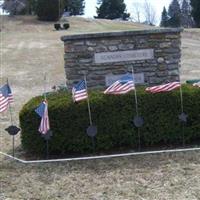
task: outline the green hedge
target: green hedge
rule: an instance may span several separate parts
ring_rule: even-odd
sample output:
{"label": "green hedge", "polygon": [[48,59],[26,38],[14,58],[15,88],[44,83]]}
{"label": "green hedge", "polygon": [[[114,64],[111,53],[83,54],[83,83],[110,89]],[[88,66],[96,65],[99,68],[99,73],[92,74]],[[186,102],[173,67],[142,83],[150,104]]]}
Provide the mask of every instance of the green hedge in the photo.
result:
{"label": "green hedge", "polygon": [[[108,152],[125,149],[130,149],[137,148],[138,140],[137,128],[132,125],[132,120],[135,114],[135,109],[134,92],[124,95],[117,96],[111,95],[105,95],[101,92],[95,91],[89,93],[90,99],[93,122],[98,126],[98,132],[95,143],[96,145],[96,152]],[[87,102],[83,101],[77,104],[72,102],[71,95],[66,92],[61,92],[57,93],[53,93],[48,96],[50,125],[53,132],[53,136],[49,143],[50,153],[58,155],[85,154],[92,152],[92,141],[86,134],[86,130],[89,124],[87,106]],[[141,145],[146,147],[167,144],[182,144],[182,126],[178,118],[181,111],[180,104],[180,95],[179,90],[171,92],[159,94],[150,94],[144,91],[144,88],[139,88],[138,93],[139,111],[140,115],[144,117],[145,122],[144,126],[140,129],[141,135]],[[30,100],[23,108],[20,113],[20,122],[22,130],[21,134],[22,146],[28,152],[42,155],[45,151],[45,142],[38,132],[40,119],[34,111],[37,106],[41,103],[43,97],[37,97]],[[187,124],[185,127],[185,139],[187,143],[200,139],[200,89],[185,85],[183,88],[184,110],[189,116]]]}

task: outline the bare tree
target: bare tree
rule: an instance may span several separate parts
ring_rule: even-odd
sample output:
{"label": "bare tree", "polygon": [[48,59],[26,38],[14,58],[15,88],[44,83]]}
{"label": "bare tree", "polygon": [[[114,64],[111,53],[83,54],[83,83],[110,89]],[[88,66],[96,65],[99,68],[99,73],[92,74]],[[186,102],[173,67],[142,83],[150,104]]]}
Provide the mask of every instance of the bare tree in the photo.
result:
{"label": "bare tree", "polygon": [[150,3],[146,0],[145,1],[143,7],[143,13],[145,18],[145,22],[150,25],[154,25],[156,22],[156,12],[154,8],[151,4],[152,3]]}
{"label": "bare tree", "polygon": [[132,15],[131,16],[133,21],[136,22],[140,23],[141,22],[141,18],[143,11],[143,7],[141,3],[134,3],[133,6],[132,11]]}
{"label": "bare tree", "polygon": [[8,12],[11,14],[9,15],[14,15],[20,12],[26,7],[27,1],[28,0],[4,0],[4,3],[2,4],[2,8]]}
{"label": "bare tree", "polygon": [[143,23],[149,24],[150,25],[154,25],[156,22],[156,12],[154,8],[148,1],[149,0],[145,0],[144,3],[134,3],[132,9],[132,13],[131,17],[134,22]]}

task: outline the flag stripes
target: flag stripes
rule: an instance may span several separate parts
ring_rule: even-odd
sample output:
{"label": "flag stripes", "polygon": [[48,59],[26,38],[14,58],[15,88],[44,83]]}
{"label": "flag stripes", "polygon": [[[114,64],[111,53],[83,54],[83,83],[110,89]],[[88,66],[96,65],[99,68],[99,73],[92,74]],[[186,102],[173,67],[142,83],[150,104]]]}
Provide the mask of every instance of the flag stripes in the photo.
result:
{"label": "flag stripes", "polygon": [[44,101],[44,103],[43,101],[35,111],[41,118],[40,126],[39,127],[38,131],[43,134],[46,134],[50,128],[48,113],[48,106],[47,102]]}
{"label": "flag stripes", "polygon": [[148,87],[145,89],[147,92],[154,93],[166,92],[171,91],[175,89],[180,87],[181,86],[180,82],[173,82],[169,83],[161,85],[150,87]]}
{"label": "flag stripes", "polygon": [[118,80],[115,82],[104,91],[104,94],[112,94],[116,95],[121,94],[125,94],[129,92],[130,91],[135,89],[135,86],[133,81],[133,77],[129,75],[125,75],[127,76],[123,76],[120,80]]}
{"label": "flag stripes", "polygon": [[84,88],[84,90],[76,91],[74,91],[73,98],[74,102],[77,102],[82,100],[87,99],[88,95],[87,96],[87,92]]}
{"label": "flag stripes", "polygon": [[0,112],[2,112],[6,111],[9,106],[9,104],[14,102],[13,96],[9,85],[7,84],[6,84],[0,88]]}
{"label": "flag stripes", "polygon": [[200,82],[196,82],[198,83],[194,83],[193,86],[198,87],[200,87]]}
{"label": "flag stripes", "polygon": [[43,134],[46,134],[47,132],[50,128],[49,123],[48,110],[47,106],[46,106],[44,115],[41,120],[41,122],[39,128],[39,132]]}
{"label": "flag stripes", "polygon": [[108,88],[104,91],[104,94],[124,94],[129,92],[130,91],[135,89],[134,84],[134,83],[130,81],[126,83],[127,84],[122,85],[118,82],[115,82],[115,84]]}
{"label": "flag stripes", "polygon": [[84,80],[81,81],[72,88],[72,97],[74,102],[78,102],[84,100],[88,98],[88,92],[87,94],[86,84]]}

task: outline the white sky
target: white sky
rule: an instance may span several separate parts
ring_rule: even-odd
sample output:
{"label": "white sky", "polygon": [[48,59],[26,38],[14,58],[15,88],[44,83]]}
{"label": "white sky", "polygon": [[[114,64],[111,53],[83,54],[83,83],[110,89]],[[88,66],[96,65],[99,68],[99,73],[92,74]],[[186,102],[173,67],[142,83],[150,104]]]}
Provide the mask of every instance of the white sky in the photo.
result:
{"label": "white sky", "polygon": [[[164,5],[167,9],[172,0],[147,0],[154,8],[155,9],[158,23],[160,22],[161,13],[163,9]],[[85,0],[85,16],[87,17],[91,17],[96,16],[96,14],[97,0]],[[126,4],[127,11],[131,14],[133,12],[132,8],[134,3],[138,3],[143,4],[144,2],[144,0],[124,0],[124,1]]]}
{"label": "white sky", "polygon": [[[173,0],[146,0],[151,3],[151,4],[154,8],[156,11],[157,23],[161,22],[160,21],[161,12],[162,12],[164,6],[166,6],[167,9],[169,5],[169,3]],[[96,14],[97,0],[85,0],[85,17],[91,17],[96,16]],[[143,4],[144,2],[144,0],[124,0],[124,1],[126,4],[127,11],[131,14],[133,11],[133,9],[132,8],[134,3],[138,3]],[[0,8],[0,13],[1,15],[2,11]],[[0,0],[1,3],[2,0]]]}
{"label": "white sky", "polygon": [[[2,9],[0,7],[0,16],[2,13]],[[0,1],[0,5],[1,5],[3,1],[1,0]]]}

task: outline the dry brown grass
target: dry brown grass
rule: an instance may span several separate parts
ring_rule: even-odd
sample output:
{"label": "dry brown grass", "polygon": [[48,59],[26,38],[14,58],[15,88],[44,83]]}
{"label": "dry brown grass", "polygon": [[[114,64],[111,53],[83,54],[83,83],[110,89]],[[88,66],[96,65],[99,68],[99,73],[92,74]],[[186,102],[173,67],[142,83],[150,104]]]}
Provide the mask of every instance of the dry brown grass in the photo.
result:
{"label": "dry brown grass", "polygon": [[187,29],[183,32],[182,37],[183,35],[182,46],[182,60],[181,77],[183,81],[190,79],[200,79],[200,67],[199,63],[200,47],[200,30],[198,29]]}
{"label": "dry brown grass", "polygon": [[199,153],[192,154],[194,153],[181,154],[153,156],[144,156],[125,158],[96,161],[75,162],[62,164],[45,164],[24,166],[20,164],[4,160],[2,167],[1,179],[3,188],[2,191],[5,196],[5,199],[39,199],[37,200],[44,199],[67,199],[81,199],[102,200],[106,199],[119,200],[123,200],[127,199],[132,200],[187,200],[198,200],[200,195],[199,185],[200,183],[200,171]]}
{"label": "dry brown grass", "polygon": [[[58,200],[62,199],[67,200],[71,200],[75,199],[82,200],[127,200],[200,200],[200,152],[189,153],[166,154],[161,155],[120,158],[105,160],[63,163],[26,165],[21,164],[8,160],[4,157],[0,155],[0,180],[1,184],[0,193],[0,199],[19,200],[41,200],[45,199]],[[122,23],[103,20],[94,21],[89,19],[75,18],[70,19],[71,27],[69,31],[62,31],[58,32],[53,30],[53,24],[40,22],[35,19],[29,17],[25,17],[10,18],[6,17],[3,19],[2,40],[2,50],[3,58],[1,67],[2,73],[1,81],[5,81],[6,77],[9,77],[15,98],[14,111],[14,120],[18,124],[18,113],[24,103],[32,97],[43,93],[43,74],[47,71],[48,79],[48,88],[50,91],[51,86],[60,84],[65,82],[64,72],[63,51],[63,45],[59,38],[63,35],[69,34],[115,30],[122,30],[141,29],[143,26],[130,23]],[[183,38],[182,77],[183,81],[189,78],[199,78],[199,69],[200,31],[197,29],[193,30],[188,30],[183,33]],[[5,133],[4,128],[9,125],[9,116],[7,113],[0,117],[1,122],[0,147],[2,151],[7,152],[11,150],[11,141],[9,136]],[[20,154],[20,139],[18,135],[17,140],[18,149],[17,154]]]}

